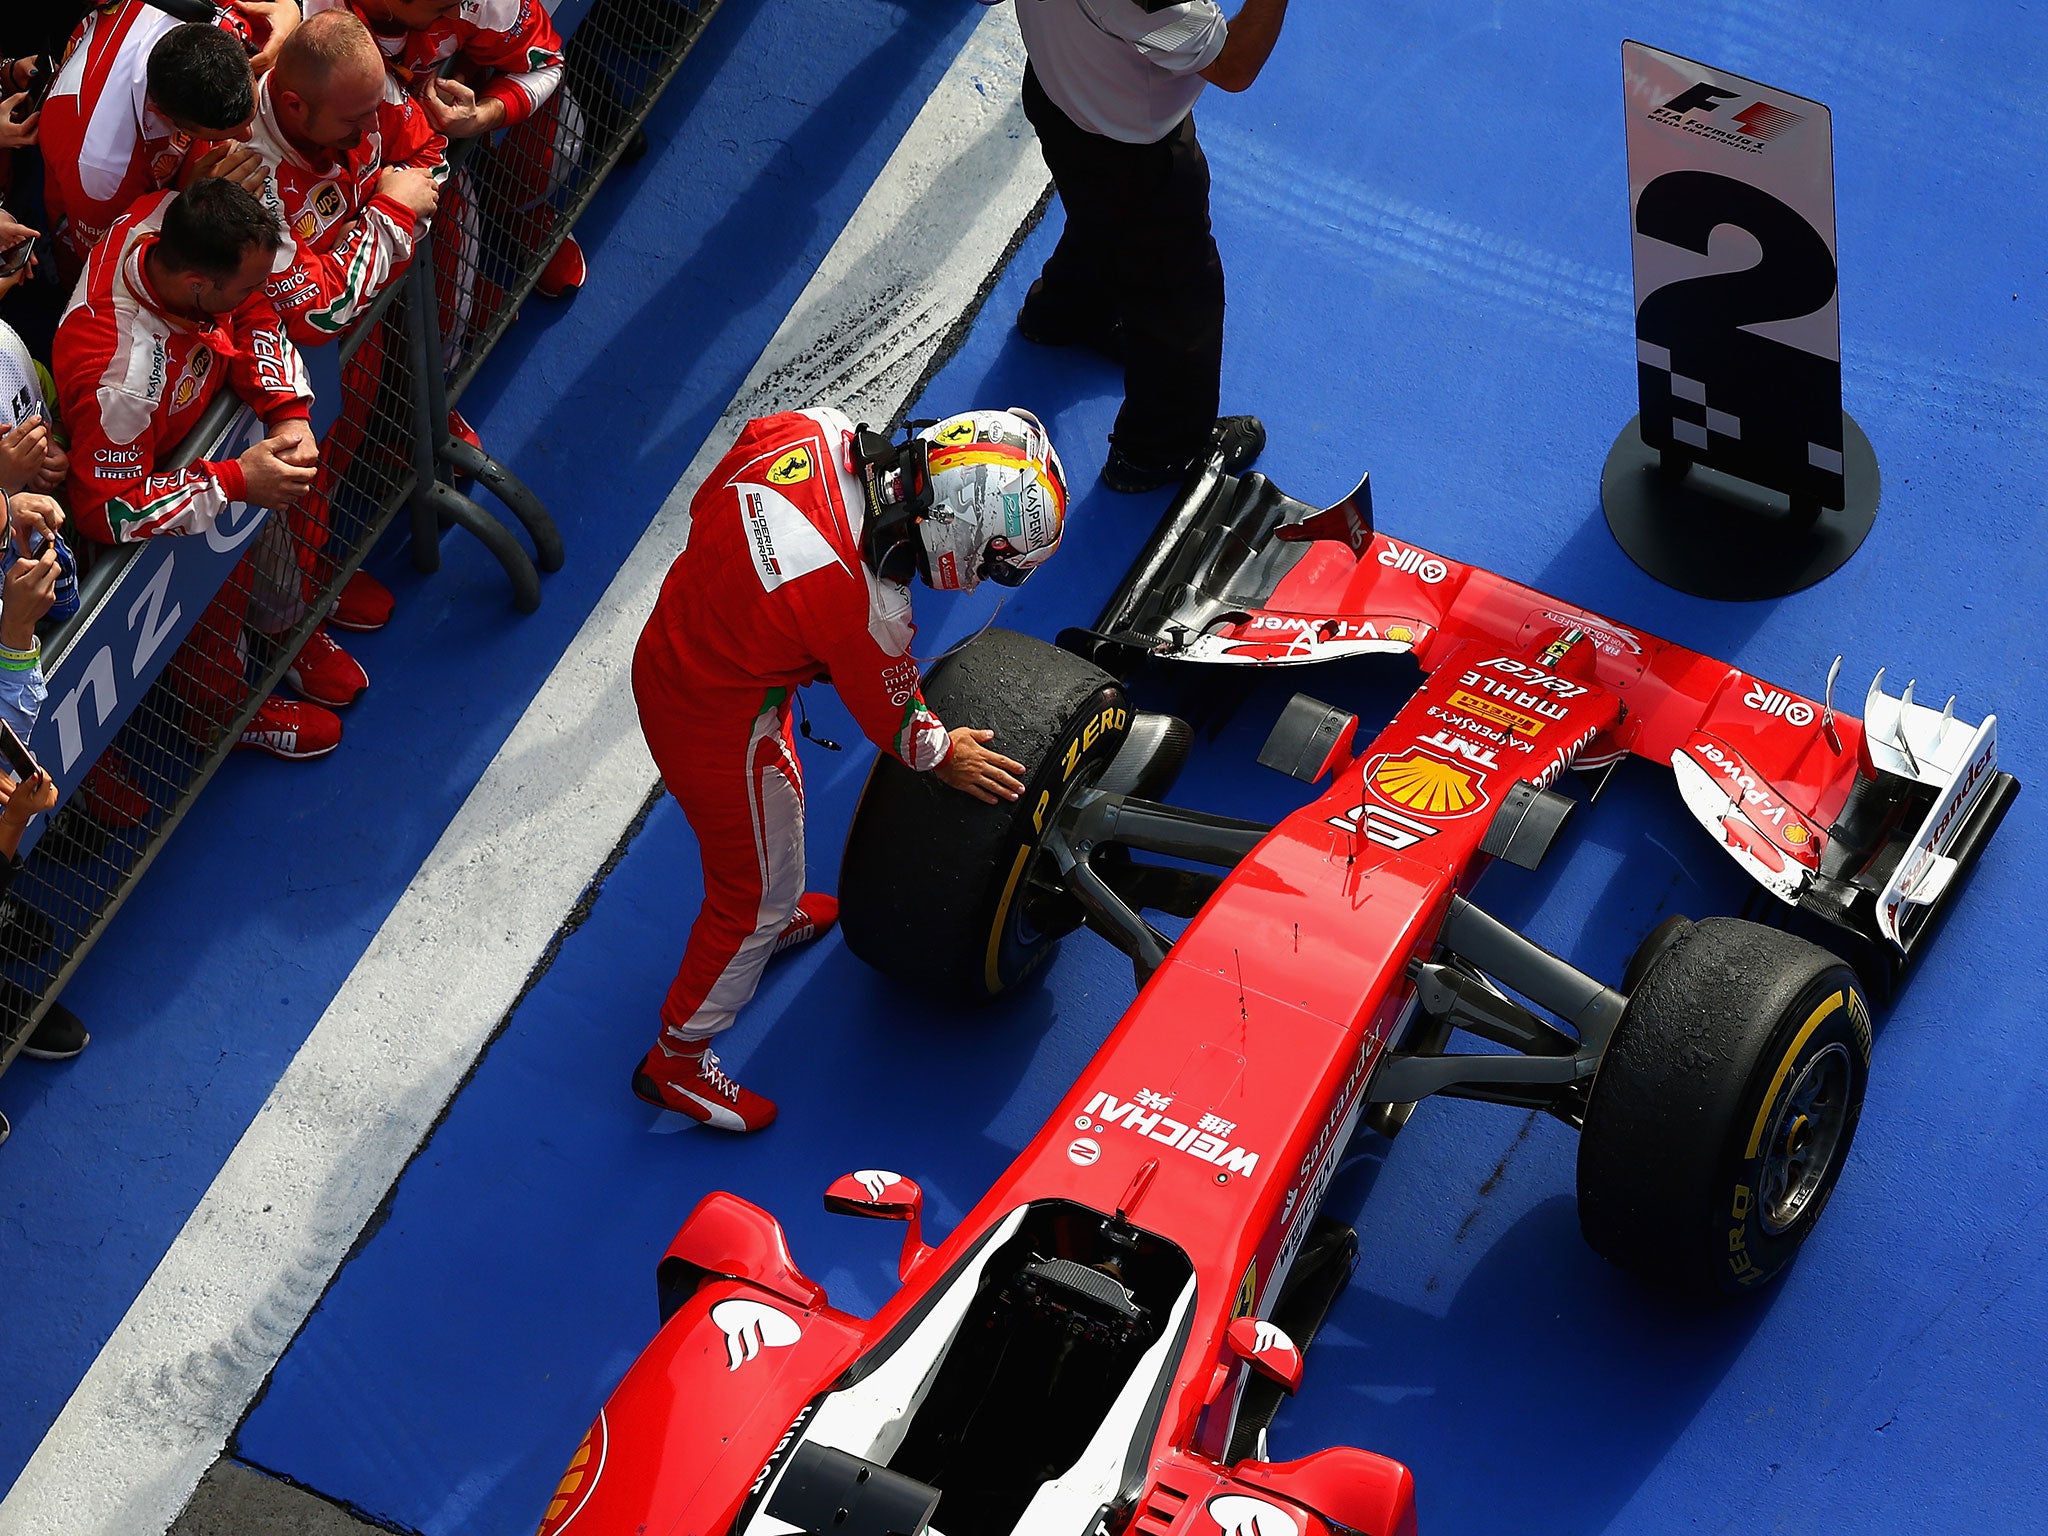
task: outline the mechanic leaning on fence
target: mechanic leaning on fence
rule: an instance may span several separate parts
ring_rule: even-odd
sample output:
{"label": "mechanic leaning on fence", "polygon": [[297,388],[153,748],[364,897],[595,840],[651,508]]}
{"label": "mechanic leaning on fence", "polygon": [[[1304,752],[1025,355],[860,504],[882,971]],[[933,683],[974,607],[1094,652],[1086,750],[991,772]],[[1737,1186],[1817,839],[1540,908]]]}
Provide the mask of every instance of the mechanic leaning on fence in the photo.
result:
{"label": "mechanic leaning on fence", "polygon": [[[281,47],[275,67],[259,81],[249,151],[262,166],[261,195],[288,234],[265,289],[290,339],[302,348],[329,344],[359,324],[379,295],[405,273],[447,172],[446,140],[432,129],[422,108],[388,77],[385,62],[365,24],[347,10],[310,16]],[[326,438],[326,480],[260,534],[253,610],[273,628],[291,628],[331,580],[327,495],[363,442],[384,359],[380,334],[366,334],[343,371],[343,413]],[[396,603],[387,587],[360,569],[341,585],[328,621],[310,631],[287,676],[302,698],[329,708],[347,707],[370,685],[366,670],[332,637],[328,627],[367,632],[388,623]]]}
{"label": "mechanic leaning on fence", "polygon": [[[210,531],[235,502],[288,509],[310,490],[318,469],[318,450],[308,421],[312,393],[301,359],[285,335],[263,287],[287,238],[264,203],[230,180],[210,177],[179,193],[153,193],[135,204],[95,250],[58,330],[54,362],[62,418],[73,435],[67,501],[81,533],[104,544]],[[195,627],[178,664],[178,681],[203,738],[248,694],[239,645],[251,587],[246,557]],[[185,439],[222,385],[232,388],[265,424],[267,436],[231,460],[198,460],[180,471],[159,471],[157,462]],[[273,698],[263,703],[239,743],[286,759],[324,756],[340,743],[340,719],[319,705]]]}
{"label": "mechanic leaning on fence", "polygon": [[[254,107],[254,76],[249,54],[257,42],[250,24],[233,9],[221,9],[218,23],[179,23],[162,11],[134,2],[88,13],[44,102],[39,129],[45,176],[43,192],[64,280],[72,281],[110,225],[141,196],[224,171],[217,158],[247,136]],[[287,4],[276,8],[285,36],[298,15]]]}
{"label": "mechanic leaning on fence", "polygon": [[[522,130],[514,158],[531,184],[525,190],[538,201],[546,195],[557,155],[573,158],[582,151],[581,129],[570,129],[565,115],[570,109],[560,90],[565,68],[563,45],[541,0],[305,0],[307,17],[345,6],[369,26],[394,78],[418,98],[435,129],[451,140],[482,137],[506,129]],[[536,291],[551,299],[577,290],[588,280],[587,262],[576,238],[567,235],[535,281]]]}
{"label": "mechanic leaning on fence", "polygon": [[794,689],[828,678],[866,735],[910,767],[990,803],[1019,796],[1026,767],[986,745],[993,732],[940,723],[921,697],[908,586],[913,571],[938,590],[971,591],[983,577],[1016,586],[1058,547],[1067,499],[1064,471],[1040,423],[1024,411],[963,413],[926,428],[902,446],[856,430],[843,413],[821,408],[753,420],[692,500],[685,547],[671,569],[635,652],[632,687],[652,756],[698,838],[706,895],[662,1011],[662,1032],[632,1077],[640,1098],[724,1130],[756,1131],[775,1119],[776,1105],[721,1072],[710,1042],[752,997],[770,956],[825,931],[838,914],[834,898],[804,891],[803,788],[789,726]]}
{"label": "mechanic leaning on fence", "polygon": [[1232,474],[1253,463],[1265,444],[1265,430],[1255,416],[1218,417],[1225,303],[1223,268],[1210,225],[1208,168],[1191,111],[1207,82],[1237,93],[1254,83],[1278,39],[1288,0],[1247,0],[1228,24],[1215,0],[1014,0],[1028,56],[1022,98],[1065,212],[1065,230],[1018,314],[1018,333],[1035,344],[1086,346],[1124,365],[1126,391],[1101,479],[1114,491],[1141,492],[1176,481],[1217,442]]}

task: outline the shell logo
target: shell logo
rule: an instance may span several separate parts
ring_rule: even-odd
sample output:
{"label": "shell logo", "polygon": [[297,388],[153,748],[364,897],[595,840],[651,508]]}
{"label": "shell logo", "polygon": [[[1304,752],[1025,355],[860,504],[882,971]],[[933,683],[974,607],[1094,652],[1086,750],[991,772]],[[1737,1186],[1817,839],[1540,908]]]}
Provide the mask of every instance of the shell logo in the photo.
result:
{"label": "shell logo", "polygon": [[1396,804],[1427,814],[1460,815],[1472,808],[1480,799],[1472,774],[1416,751],[1403,758],[1384,758],[1374,771],[1372,783],[1377,792]]}
{"label": "shell logo", "polygon": [[1387,638],[1402,643],[1411,643],[1414,637],[1413,632],[1407,625],[1395,625],[1389,627],[1386,631]]}
{"label": "shell logo", "polygon": [[608,1437],[604,1416],[601,1412],[577,1449],[549,1504],[536,1536],[558,1536],[581,1511],[588,1502],[604,1466]]}
{"label": "shell logo", "polygon": [[300,215],[292,224],[293,235],[300,241],[309,241],[317,235],[319,228],[319,222],[315,213],[309,210]]}
{"label": "shell logo", "polygon": [[1796,846],[1802,845],[1808,841],[1810,834],[1807,828],[1801,824],[1793,823],[1786,827],[1783,834],[1786,841]]}

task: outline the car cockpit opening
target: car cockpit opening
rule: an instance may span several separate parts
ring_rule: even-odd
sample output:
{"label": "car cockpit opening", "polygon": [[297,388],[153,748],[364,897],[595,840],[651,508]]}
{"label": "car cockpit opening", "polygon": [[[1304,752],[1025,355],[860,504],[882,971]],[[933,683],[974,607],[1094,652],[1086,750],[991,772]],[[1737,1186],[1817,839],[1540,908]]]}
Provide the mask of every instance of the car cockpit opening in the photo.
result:
{"label": "car cockpit opening", "polygon": [[[1012,1212],[932,1295],[930,1303],[859,1362],[821,1400],[801,1444],[830,1446],[939,1495],[928,1526],[934,1536],[1008,1536],[1028,1530],[1080,1530],[1092,1512],[1134,1493],[1185,1343],[1194,1299],[1194,1267],[1179,1246],[1103,1213],[1069,1201],[1049,1200]],[[794,1448],[760,1502],[765,1519],[747,1524],[750,1536],[804,1529],[787,1521],[778,1493],[797,1461]]]}

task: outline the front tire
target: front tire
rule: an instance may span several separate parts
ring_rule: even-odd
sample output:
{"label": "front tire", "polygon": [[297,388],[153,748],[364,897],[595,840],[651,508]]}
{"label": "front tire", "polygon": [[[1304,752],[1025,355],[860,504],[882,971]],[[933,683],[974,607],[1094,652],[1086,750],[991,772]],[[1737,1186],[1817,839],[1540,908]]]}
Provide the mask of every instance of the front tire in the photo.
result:
{"label": "front tire", "polygon": [[1578,1165],[1581,1229],[1594,1250],[1619,1265],[1687,1292],[1732,1295],[1758,1289],[1783,1272],[1818,1219],[1839,1179],[1860,1116],[1870,1057],[1870,1016],[1853,969],[1828,951],[1784,932],[1733,919],[1709,918],[1680,932],[1659,931],[1664,944],[1641,975],[1600,1065],[1584,1119]]}
{"label": "front tire", "polygon": [[1109,674],[1065,650],[1021,634],[994,628],[936,665],[924,683],[924,698],[947,725],[995,729],[991,747],[1027,765],[1025,793],[1016,801],[991,806],[884,755],[875,764],[854,815],[839,880],[840,927],[850,950],[867,964],[926,993],[963,1001],[985,1001],[1021,986],[1051,957],[1059,938],[1081,923],[1079,906],[1032,875],[1044,834],[1072,793],[1098,779],[1126,739],[1132,716],[1121,686]]}

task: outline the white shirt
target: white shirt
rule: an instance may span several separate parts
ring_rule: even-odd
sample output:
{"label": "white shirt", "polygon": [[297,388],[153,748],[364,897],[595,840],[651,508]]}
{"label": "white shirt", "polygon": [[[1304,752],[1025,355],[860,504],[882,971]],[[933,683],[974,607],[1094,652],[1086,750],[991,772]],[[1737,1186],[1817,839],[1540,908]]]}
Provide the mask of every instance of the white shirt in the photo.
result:
{"label": "white shirt", "polygon": [[40,375],[28,350],[16,332],[4,322],[0,320],[0,431],[4,431],[23,421],[46,416],[44,395]]}
{"label": "white shirt", "polygon": [[1185,0],[1148,13],[1134,0],[1016,0],[1016,14],[1034,72],[1049,98],[1079,126],[1091,132],[1127,143],[1153,143],[1174,129],[1189,112],[1206,84],[1198,72],[1214,62],[1227,40],[1227,23],[1216,0]]}

